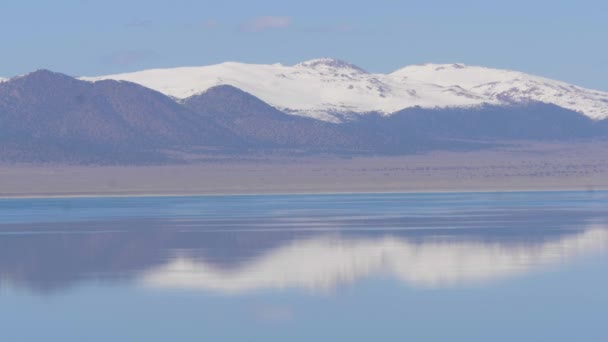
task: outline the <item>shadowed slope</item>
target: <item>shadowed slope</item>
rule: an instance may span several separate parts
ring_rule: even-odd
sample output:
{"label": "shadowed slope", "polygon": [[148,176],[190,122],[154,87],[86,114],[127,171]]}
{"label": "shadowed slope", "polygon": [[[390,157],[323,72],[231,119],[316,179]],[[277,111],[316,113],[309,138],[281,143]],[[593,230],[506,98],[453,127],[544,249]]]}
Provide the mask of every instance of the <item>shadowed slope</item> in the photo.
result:
{"label": "shadowed slope", "polygon": [[288,154],[336,154],[349,156],[417,153],[433,150],[475,150],[522,141],[563,142],[608,138],[608,120],[595,121],[582,114],[550,104],[535,102],[513,105],[487,105],[465,108],[460,107],[429,109],[411,108],[388,115],[370,113],[352,116],[350,121],[338,124],[284,113],[248,93],[229,85],[218,86],[178,102],[158,92],[130,82],[107,80],[93,82],[83,81],[61,74],[41,70],[0,83],[0,161],[19,162],[45,162],[141,164],[165,162],[181,162],[212,153],[218,155],[283,153]]}
{"label": "shadowed slope", "polygon": [[212,88],[201,94],[190,97],[183,101],[185,106],[195,112],[214,121],[241,137],[255,141],[251,147],[299,148],[318,151],[341,151],[360,148],[356,142],[355,138],[344,132],[339,125],[298,116],[286,114],[269,105],[250,94],[232,86],[223,85]]}
{"label": "shadowed slope", "polygon": [[607,120],[595,121],[581,114],[554,105],[536,102],[523,105],[503,106],[488,105],[472,108],[429,109],[413,108],[402,110],[389,116],[377,115],[369,115],[361,116],[356,120],[345,124],[345,129],[370,144],[372,150],[393,153],[413,152],[438,149],[449,150],[477,149],[507,142],[526,141],[560,142],[579,140],[600,139],[608,137]]}
{"label": "shadowed slope", "polygon": [[211,122],[204,120],[160,93],[129,82],[105,81],[92,83],[78,80],[62,74],[41,70],[0,84],[0,138],[3,147],[0,156],[6,159],[32,159],[42,161],[65,160],[90,161],[119,160],[125,158],[134,163],[146,160],[164,158],[158,150],[182,146],[203,146],[216,149],[232,145],[238,140],[230,133]]}

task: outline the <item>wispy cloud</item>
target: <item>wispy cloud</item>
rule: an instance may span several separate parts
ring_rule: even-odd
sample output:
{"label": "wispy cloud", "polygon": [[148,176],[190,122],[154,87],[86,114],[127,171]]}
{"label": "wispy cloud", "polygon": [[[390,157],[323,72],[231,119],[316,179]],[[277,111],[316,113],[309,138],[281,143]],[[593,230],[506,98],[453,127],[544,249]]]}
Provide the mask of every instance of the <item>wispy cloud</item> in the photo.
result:
{"label": "wispy cloud", "polygon": [[329,25],[325,25],[306,27],[302,28],[301,31],[315,33],[350,33],[355,31],[354,25],[342,23],[344,24]]}
{"label": "wispy cloud", "polygon": [[349,24],[339,24],[332,27],[331,28],[334,32],[345,33],[352,32],[355,30],[354,26],[353,26]]}
{"label": "wispy cloud", "polygon": [[199,20],[187,22],[182,23],[183,27],[189,30],[201,31],[212,31],[218,29],[221,25],[220,21],[216,19],[210,18]]}
{"label": "wispy cloud", "polygon": [[292,18],[285,16],[261,16],[244,23],[241,27],[242,30],[248,32],[259,32],[274,29],[280,29],[289,27],[292,23]]}
{"label": "wispy cloud", "polygon": [[117,66],[129,66],[137,64],[155,57],[157,54],[156,52],[149,50],[126,50],[114,52],[103,58],[104,63]]}
{"label": "wispy cloud", "polygon": [[125,25],[128,28],[143,28],[150,27],[153,23],[153,21],[149,19],[138,19],[140,20],[135,20],[130,22]]}
{"label": "wispy cloud", "polygon": [[219,22],[217,20],[213,19],[207,19],[201,22],[201,27],[204,29],[209,30],[217,28],[219,26]]}

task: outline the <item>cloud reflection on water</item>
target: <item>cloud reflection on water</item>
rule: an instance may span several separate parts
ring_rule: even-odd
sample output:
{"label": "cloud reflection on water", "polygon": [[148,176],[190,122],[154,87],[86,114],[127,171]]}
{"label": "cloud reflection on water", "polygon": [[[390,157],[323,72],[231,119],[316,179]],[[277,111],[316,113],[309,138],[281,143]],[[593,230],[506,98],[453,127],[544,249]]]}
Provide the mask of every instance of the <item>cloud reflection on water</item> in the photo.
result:
{"label": "cloud reflection on water", "polygon": [[319,236],[293,241],[246,262],[237,268],[229,269],[184,255],[177,255],[165,265],[154,267],[142,273],[138,278],[143,285],[158,288],[210,290],[225,293],[240,293],[254,290],[296,288],[314,290],[332,289],[374,275],[390,275],[409,285],[421,287],[445,287],[498,279],[521,274],[553,265],[559,265],[575,258],[608,250],[608,226],[593,225],[576,233],[537,242],[489,242],[469,240],[439,239],[413,242],[404,237],[391,236],[379,237],[361,237]]}
{"label": "cloud reflection on water", "polygon": [[132,286],[133,282],[150,287],[205,290],[216,293],[238,293],[264,289],[299,288],[313,291],[333,289],[371,277],[393,277],[411,286],[440,287],[470,284],[556,267],[577,257],[605,250],[608,244],[608,193],[565,192],[561,193],[539,193],[381,194],[136,198],[51,199],[4,200],[0,208],[0,289],[12,287],[44,294],[67,291],[78,285],[95,284]]}

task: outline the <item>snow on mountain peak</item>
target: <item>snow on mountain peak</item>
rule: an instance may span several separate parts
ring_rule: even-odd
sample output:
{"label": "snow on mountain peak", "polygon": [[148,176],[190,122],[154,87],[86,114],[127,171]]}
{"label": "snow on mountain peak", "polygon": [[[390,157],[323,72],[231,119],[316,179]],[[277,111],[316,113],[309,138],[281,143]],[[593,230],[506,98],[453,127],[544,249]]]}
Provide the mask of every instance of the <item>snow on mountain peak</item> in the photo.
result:
{"label": "snow on mountain peak", "polygon": [[295,65],[295,67],[306,68],[321,69],[319,68],[335,69],[339,69],[344,70],[344,69],[356,71],[362,73],[369,73],[361,68],[353,64],[344,61],[339,59],[329,58],[319,58],[302,62]]}
{"label": "snow on mountain peak", "polygon": [[447,64],[425,64],[408,66],[389,74],[379,74],[369,73],[350,63],[330,58],[321,58],[302,62],[293,66],[278,64],[250,64],[230,62],[209,66],[146,70],[132,73],[95,77],[85,77],[81,79],[92,81],[104,79],[126,80],[140,84],[179,99],[199,94],[212,87],[219,85],[231,85],[251,94],[288,113],[311,117],[328,121],[339,121],[341,114],[379,112],[388,114],[407,108],[418,106],[426,108],[467,107],[488,104],[508,104],[535,101],[550,103],[582,113],[594,119],[608,118],[608,93],[581,88],[569,84],[519,72],[466,65],[461,63]]}
{"label": "snow on mountain peak", "polygon": [[415,80],[435,84],[441,86],[458,86],[483,98],[492,99],[504,103],[517,103],[529,101],[537,101],[555,104],[561,107],[580,112],[594,119],[601,119],[608,118],[608,93],[583,88],[559,81],[515,71],[473,66],[466,66],[462,64],[427,64],[408,66],[389,74],[398,80],[407,81]]}
{"label": "snow on mountain peak", "polygon": [[434,63],[425,63],[421,64],[417,64],[409,66],[407,67],[414,68],[418,68],[433,69],[436,71],[438,71],[446,69],[463,69],[467,67],[468,66],[463,63],[439,64],[435,63]]}

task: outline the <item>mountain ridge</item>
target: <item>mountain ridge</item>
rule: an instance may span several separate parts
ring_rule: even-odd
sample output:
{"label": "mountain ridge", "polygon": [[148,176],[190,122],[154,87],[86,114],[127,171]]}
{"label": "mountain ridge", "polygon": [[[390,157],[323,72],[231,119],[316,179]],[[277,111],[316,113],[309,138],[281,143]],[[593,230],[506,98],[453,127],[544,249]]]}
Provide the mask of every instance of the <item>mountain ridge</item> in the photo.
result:
{"label": "mountain ridge", "polygon": [[254,96],[230,85],[220,85],[208,89],[201,94],[192,96],[180,101],[187,108],[215,122],[239,136],[254,140],[257,147],[296,148],[320,151],[349,149],[348,146],[357,145],[354,139],[344,134],[336,125],[315,119],[285,114]]}
{"label": "mountain ridge", "polygon": [[344,121],[344,114],[362,114],[372,112],[379,112],[389,115],[404,109],[417,107],[428,108],[470,108],[486,104],[495,105],[505,105],[529,102],[544,102],[582,113],[595,120],[608,119],[608,92],[598,91],[516,71],[471,66],[460,63],[450,64],[427,64],[408,66],[387,74],[370,73],[359,67],[339,59],[323,58],[303,62],[290,66],[279,64],[251,64],[231,62],[205,66],[158,69],[152,69],[129,73],[92,77],[82,77],[83,80],[94,81],[105,79],[126,80],[141,84],[175,98],[182,99],[199,94],[216,85],[232,85],[257,97],[283,112],[333,122]]}
{"label": "mountain ridge", "polygon": [[137,158],[152,160],[165,159],[157,150],[175,147],[188,146],[224,147],[233,145],[233,135],[212,122],[203,122],[196,115],[163,94],[134,83],[108,80],[93,83],[82,81],[66,75],[45,70],[38,70],[0,84],[0,154],[22,155],[28,159],[41,160],[105,160],[128,160],[143,161]]}
{"label": "mountain ridge", "polygon": [[[608,138],[608,120],[594,120],[584,115],[556,105],[532,101],[508,104],[486,104],[470,107],[426,108],[419,106],[404,109],[387,115],[381,112],[357,113],[341,113],[345,118],[337,123],[286,113],[248,92],[230,85],[213,86],[202,93],[183,99],[175,99],[157,91],[129,81],[101,80],[90,82],[46,70],[39,70],[0,84],[0,161],[19,162],[51,162],[121,164],[178,163],[218,157],[279,154],[289,156],[332,154],[348,157],[370,155],[397,155],[442,150],[470,151],[498,147],[524,141],[539,142],[565,142]],[[335,67],[322,61],[312,67],[323,69]],[[348,69],[357,74],[362,72],[347,65]]]}

